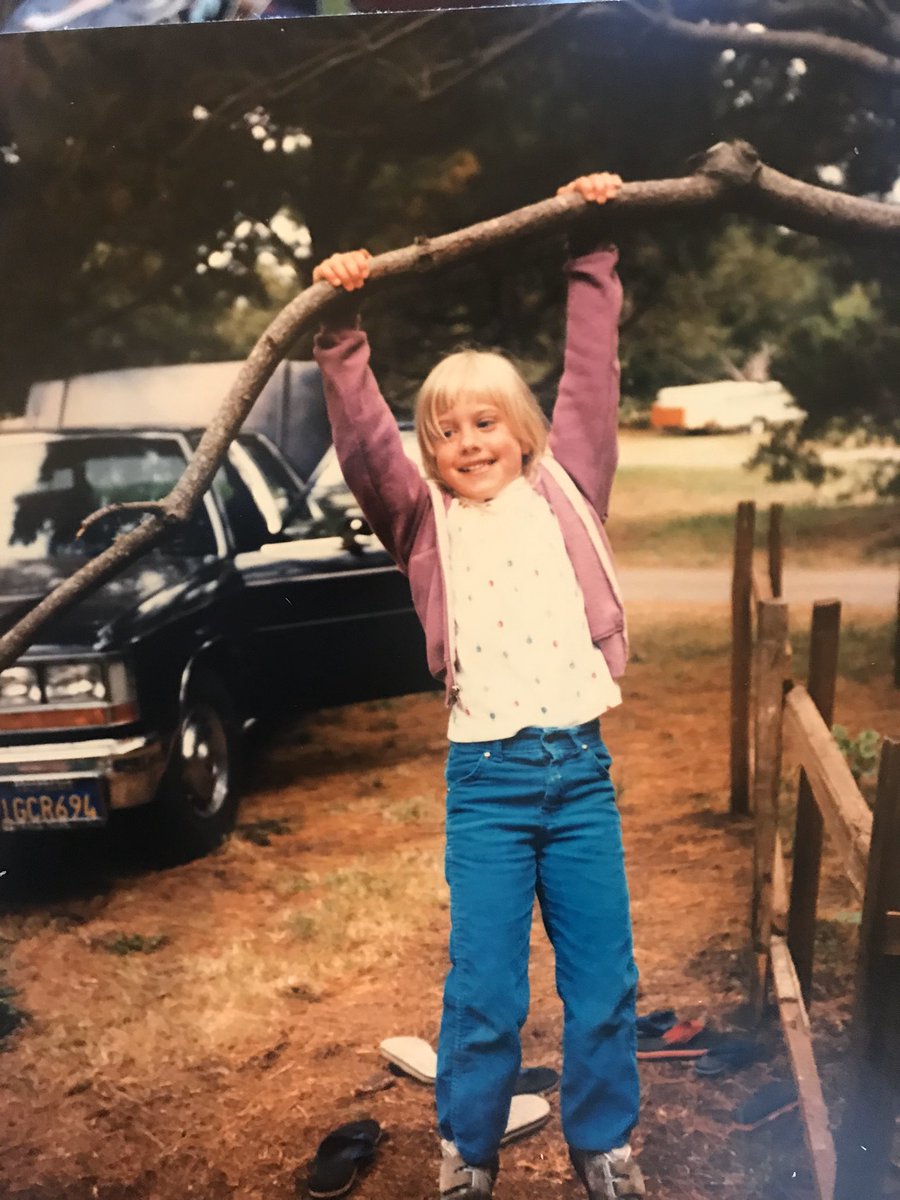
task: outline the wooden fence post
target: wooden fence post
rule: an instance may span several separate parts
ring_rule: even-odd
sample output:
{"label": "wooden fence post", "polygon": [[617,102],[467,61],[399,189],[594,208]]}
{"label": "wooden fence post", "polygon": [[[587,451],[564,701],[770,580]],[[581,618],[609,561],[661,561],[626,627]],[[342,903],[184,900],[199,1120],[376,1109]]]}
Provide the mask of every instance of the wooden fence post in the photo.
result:
{"label": "wooden fence post", "polygon": [[752,562],[756,506],[751,500],[738,503],[736,518],[732,586],[731,686],[730,722],[730,810],[733,815],[746,815],[750,810],[749,720],[752,642]]}
{"label": "wooden fence post", "polygon": [[783,597],[783,504],[775,503],[770,506],[767,535],[768,555],[768,570],[772,596],[777,599]]}
{"label": "wooden fence post", "polygon": [[[787,939],[805,1004],[809,1007],[813,966],[816,915],[823,836],[823,819],[805,772],[801,769],[797,803]],[[839,600],[829,600],[814,603],[810,640],[807,690],[828,727],[832,724],[837,669],[841,608]]]}
{"label": "wooden fence post", "polygon": [[835,1200],[854,1200],[881,1195],[881,1185],[890,1155],[896,1115],[900,1107],[900,743],[886,739],[882,748],[859,942],[860,948],[852,1031],[853,1065],[847,1104],[839,1136]]}
{"label": "wooden fence post", "polygon": [[758,604],[756,654],[755,658],[754,765],[752,796],[754,819],[754,853],[751,925],[755,955],[755,965],[750,991],[750,1006],[757,1019],[761,1018],[764,1006],[773,912],[773,879],[777,831],[781,766],[784,685],[786,668],[786,645],[788,630],[788,608],[784,600],[765,600]]}

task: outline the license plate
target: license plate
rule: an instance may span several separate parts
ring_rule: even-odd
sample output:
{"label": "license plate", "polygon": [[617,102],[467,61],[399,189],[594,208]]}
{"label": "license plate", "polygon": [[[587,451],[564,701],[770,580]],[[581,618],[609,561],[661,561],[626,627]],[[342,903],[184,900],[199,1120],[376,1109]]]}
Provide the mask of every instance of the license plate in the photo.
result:
{"label": "license plate", "polygon": [[0,781],[0,829],[5,832],[90,825],[104,825],[107,820],[104,783],[98,779],[73,779],[29,782],[25,785],[16,781]]}

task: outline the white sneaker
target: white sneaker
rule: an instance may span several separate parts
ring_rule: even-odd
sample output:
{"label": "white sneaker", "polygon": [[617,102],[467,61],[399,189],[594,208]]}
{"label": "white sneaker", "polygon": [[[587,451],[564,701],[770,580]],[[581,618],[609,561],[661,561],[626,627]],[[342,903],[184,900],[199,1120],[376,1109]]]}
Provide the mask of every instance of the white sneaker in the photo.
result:
{"label": "white sneaker", "polygon": [[499,1161],[495,1160],[490,1167],[472,1167],[464,1161],[453,1142],[441,1139],[442,1157],[439,1180],[440,1200],[488,1200],[492,1195],[493,1185],[499,1170]]}
{"label": "white sneaker", "polygon": [[570,1147],[569,1154],[575,1170],[585,1187],[589,1200],[638,1200],[646,1196],[646,1188],[640,1168],[632,1156],[630,1145],[626,1145],[604,1153],[579,1151]]}

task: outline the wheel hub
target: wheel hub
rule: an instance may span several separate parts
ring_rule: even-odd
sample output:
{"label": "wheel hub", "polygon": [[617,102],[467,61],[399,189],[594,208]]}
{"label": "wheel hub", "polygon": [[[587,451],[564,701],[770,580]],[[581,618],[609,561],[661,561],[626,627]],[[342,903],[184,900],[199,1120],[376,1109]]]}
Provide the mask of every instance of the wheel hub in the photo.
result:
{"label": "wheel hub", "polygon": [[188,801],[199,815],[210,816],[219,811],[227,798],[230,781],[228,739],[221,720],[216,712],[207,706],[197,705],[189,710],[182,723],[180,741],[181,772]]}

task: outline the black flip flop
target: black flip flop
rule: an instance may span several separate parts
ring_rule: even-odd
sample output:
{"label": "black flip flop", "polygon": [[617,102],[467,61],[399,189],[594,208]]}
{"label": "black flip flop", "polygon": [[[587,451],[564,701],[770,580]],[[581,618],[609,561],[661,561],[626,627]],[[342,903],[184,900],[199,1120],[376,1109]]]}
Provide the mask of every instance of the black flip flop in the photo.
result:
{"label": "black flip flop", "polygon": [[659,1038],[677,1023],[677,1015],[673,1009],[660,1009],[635,1018],[635,1027],[637,1036],[641,1038]]}
{"label": "black flip flop", "polygon": [[759,1061],[765,1057],[765,1048],[758,1042],[751,1039],[726,1039],[711,1047],[695,1064],[695,1071],[699,1076],[710,1077],[740,1070]]}
{"label": "black flip flop", "polygon": [[376,1148],[382,1136],[379,1123],[371,1119],[365,1119],[344,1124],[329,1133],[319,1145],[315,1157],[310,1163],[305,1188],[306,1194],[313,1200],[325,1200],[346,1195],[352,1188],[361,1170],[372,1163]]}
{"label": "black flip flop", "polygon": [[547,1092],[556,1087],[559,1081],[559,1074],[551,1068],[542,1066],[521,1069],[518,1075],[513,1090],[513,1095],[528,1094],[539,1094]]}

